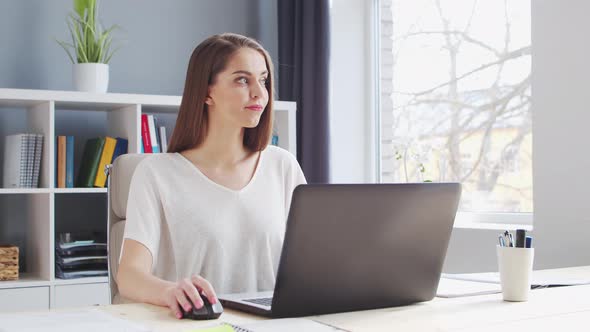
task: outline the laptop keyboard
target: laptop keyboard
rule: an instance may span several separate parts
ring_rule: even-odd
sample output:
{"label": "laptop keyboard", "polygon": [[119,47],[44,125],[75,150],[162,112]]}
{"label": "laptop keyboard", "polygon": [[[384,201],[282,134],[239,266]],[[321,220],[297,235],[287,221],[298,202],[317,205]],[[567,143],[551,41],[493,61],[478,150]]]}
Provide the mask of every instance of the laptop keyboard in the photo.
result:
{"label": "laptop keyboard", "polygon": [[242,301],[253,303],[259,305],[266,306],[270,307],[272,303],[272,297],[268,298],[262,298],[246,299]]}

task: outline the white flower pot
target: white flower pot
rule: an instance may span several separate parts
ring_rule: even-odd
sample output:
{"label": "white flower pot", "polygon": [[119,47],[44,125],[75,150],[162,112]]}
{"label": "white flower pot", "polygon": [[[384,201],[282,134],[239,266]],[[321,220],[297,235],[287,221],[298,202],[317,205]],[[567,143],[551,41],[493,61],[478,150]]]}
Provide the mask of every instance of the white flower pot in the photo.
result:
{"label": "white flower pot", "polygon": [[107,92],[109,77],[109,67],[107,64],[99,63],[78,63],[73,65],[73,81],[75,90],[79,91],[101,93],[105,93]]}

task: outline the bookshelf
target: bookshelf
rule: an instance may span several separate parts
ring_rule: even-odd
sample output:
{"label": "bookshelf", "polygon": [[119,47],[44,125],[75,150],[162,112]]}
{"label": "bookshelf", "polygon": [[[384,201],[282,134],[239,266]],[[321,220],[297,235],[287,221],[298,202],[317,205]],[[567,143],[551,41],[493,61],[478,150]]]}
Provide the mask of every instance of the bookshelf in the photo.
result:
{"label": "bookshelf", "polygon": [[[75,135],[74,161],[76,178],[85,141],[90,138],[104,136],[128,138],[128,153],[137,153],[141,151],[141,132],[140,119],[142,113],[157,115],[159,125],[166,126],[168,140],[172,133],[181,99],[179,96],[126,94],[107,93],[100,94],[72,91],[9,89],[0,89],[0,180],[2,176],[5,136],[25,132],[44,134],[43,148],[39,178],[39,188],[0,188],[0,243],[9,243],[19,246],[19,281],[0,281],[0,312],[54,308],[109,303],[108,277],[99,277],[62,280],[55,277],[55,235],[61,232],[92,231],[106,231],[107,221],[107,188],[55,188],[56,135]],[[296,154],[295,117],[296,106],[294,102],[275,101],[275,133],[279,135],[278,145]]]}

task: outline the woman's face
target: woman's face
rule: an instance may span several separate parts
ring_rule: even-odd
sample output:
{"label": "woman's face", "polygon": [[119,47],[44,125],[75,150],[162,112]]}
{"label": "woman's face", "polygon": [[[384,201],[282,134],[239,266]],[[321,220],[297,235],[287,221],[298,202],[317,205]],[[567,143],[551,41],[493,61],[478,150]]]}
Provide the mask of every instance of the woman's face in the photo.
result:
{"label": "woman's face", "polygon": [[209,86],[209,93],[206,101],[212,121],[221,121],[225,125],[250,128],[257,126],[261,116],[268,102],[268,91],[266,85],[268,74],[265,59],[258,51],[250,48],[240,48],[230,58],[224,71],[218,74],[213,84]]}

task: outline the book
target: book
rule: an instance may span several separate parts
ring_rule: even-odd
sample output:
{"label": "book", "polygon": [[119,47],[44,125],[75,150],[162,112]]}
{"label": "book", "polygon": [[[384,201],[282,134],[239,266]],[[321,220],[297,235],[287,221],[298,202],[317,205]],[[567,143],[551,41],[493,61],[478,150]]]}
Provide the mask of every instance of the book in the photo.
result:
{"label": "book", "polygon": [[27,134],[27,156],[26,179],[26,187],[30,188],[32,187],[35,152],[36,134]]}
{"label": "book", "polygon": [[36,134],[35,154],[33,172],[33,181],[32,185],[35,189],[39,187],[39,183],[40,167],[43,151],[44,140],[44,136],[41,134]]}
{"label": "book", "polygon": [[66,177],[65,186],[67,188],[74,188],[74,136],[66,136],[66,166],[65,179]]}
{"label": "book", "polygon": [[164,126],[160,126],[159,129],[159,134],[160,138],[161,148],[162,153],[167,153],[167,138],[166,127]]}
{"label": "book", "polygon": [[66,142],[66,136],[57,136],[57,167],[56,171],[57,181],[57,188],[66,188]]}
{"label": "book", "polygon": [[111,162],[111,164],[114,163],[115,159],[119,156],[127,153],[128,145],[128,140],[124,138],[118,137],[116,139],[116,144],[115,148]]}
{"label": "book", "polygon": [[141,118],[141,129],[142,145],[143,149],[142,152],[145,153],[152,153],[152,145],[150,137],[148,119],[148,115],[142,113]]}
{"label": "book", "polygon": [[152,147],[152,153],[159,153],[160,151],[157,135],[156,131],[155,120],[153,115],[148,115],[148,123],[150,136],[150,140]]}
{"label": "book", "polygon": [[77,187],[93,187],[98,167],[105,141],[104,137],[90,139],[86,141],[76,183]]}
{"label": "book", "polygon": [[10,135],[5,137],[4,152],[3,175],[3,188],[21,188],[26,186],[26,167],[27,151],[27,135],[22,133],[20,134]]}
{"label": "book", "polygon": [[157,144],[158,144],[159,152],[162,152],[162,147],[160,135],[158,124],[158,120],[157,117],[153,116],[154,128]]}
{"label": "book", "polygon": [[105,187],[107,177],[105,173],[105,169],[106,165],[110,164],[112,159],[117,140],[115,138],[109,137],[104,137],[105,142],[98,165],[97,171],[95,177],[94,183],[94,187],[98,187],[103,188]]}

